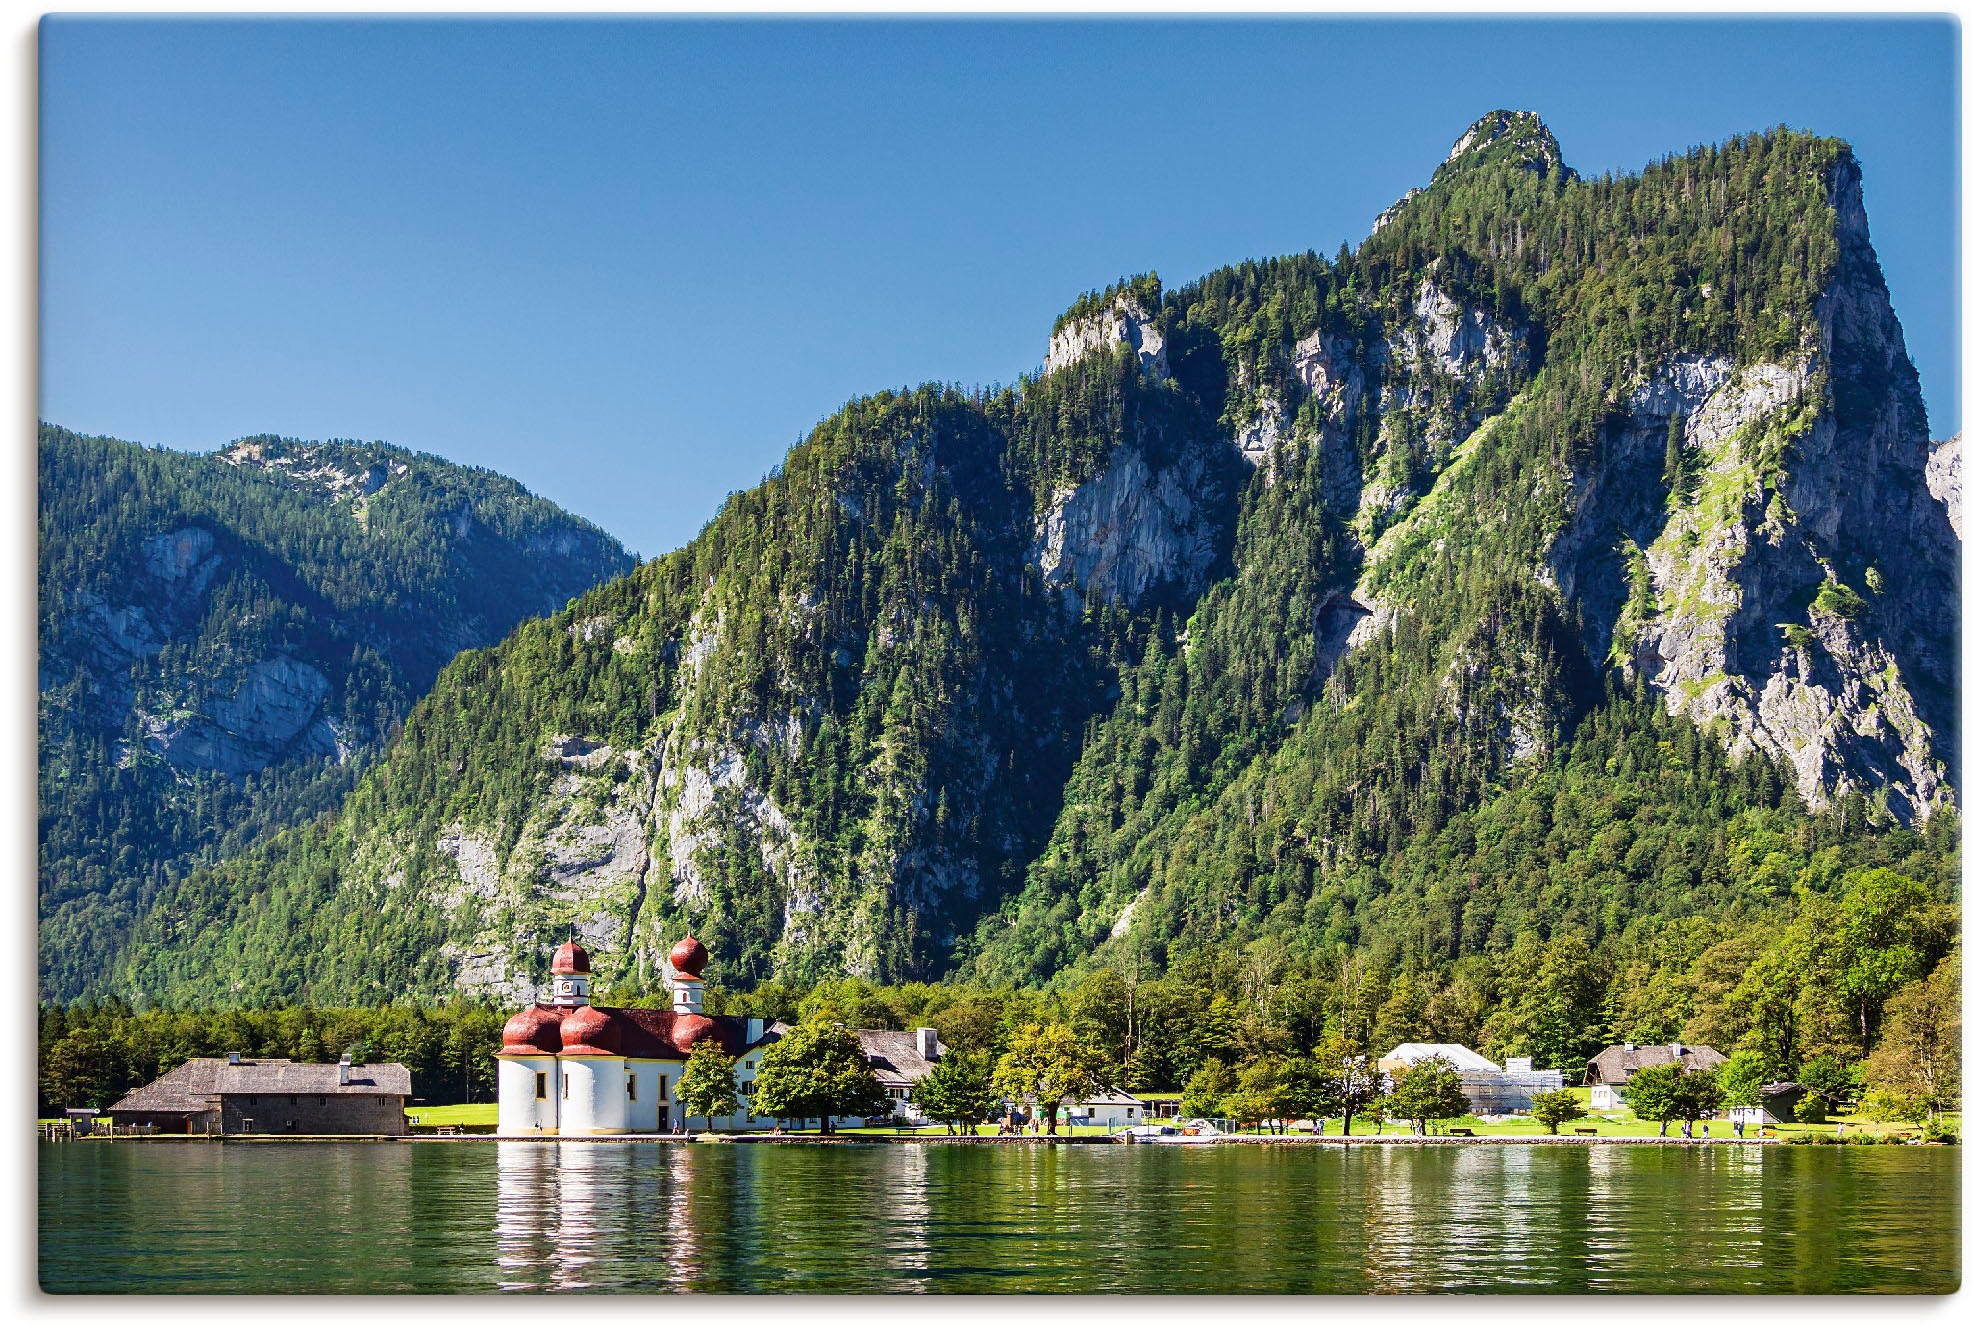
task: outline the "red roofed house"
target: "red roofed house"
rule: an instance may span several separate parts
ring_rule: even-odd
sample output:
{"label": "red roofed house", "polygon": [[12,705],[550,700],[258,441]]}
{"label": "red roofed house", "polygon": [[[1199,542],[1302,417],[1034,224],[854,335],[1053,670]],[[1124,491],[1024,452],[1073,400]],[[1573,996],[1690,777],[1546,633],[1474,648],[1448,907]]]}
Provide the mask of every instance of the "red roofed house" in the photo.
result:
{"label": "red roofed house", "polygon": [[598,1135],[668,1132],[685,1122],[675,1089],[693,1045],[709,1039],[733,1060],[743,1103],[735,1113],[708,1121],[715,1127],[748,1127],[759,1123],[745,1103],[762,1053],[787,1028],[760,1018],[704,1015],[701,977],[709,957],[702,943],[688,936],[671,949],[673,1004],[670,1009],[610,1008],[589,1003],[590,958],[573,939],[557,948],[551,961],[551,999],[517,1013],[505,1025],[498,1069],[498,1127],[501,1135]]}

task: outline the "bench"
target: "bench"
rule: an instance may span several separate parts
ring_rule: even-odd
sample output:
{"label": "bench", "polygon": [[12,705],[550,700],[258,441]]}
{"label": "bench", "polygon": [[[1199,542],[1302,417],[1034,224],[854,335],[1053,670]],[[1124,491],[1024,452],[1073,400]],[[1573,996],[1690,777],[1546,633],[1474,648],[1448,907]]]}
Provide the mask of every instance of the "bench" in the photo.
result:
{"label": "bench", "polygon": [[1593,1127],[1588,1128],[1577,1128],[1573,1130],[1576,1136],[1598,1136],[1598,1130]]}
{"label": "bench", "polygon": [[1466,1128],[1452,1128],[1448,1129],[1448,1136],[1472,1137],[1476,1134],[1470,1129]]}

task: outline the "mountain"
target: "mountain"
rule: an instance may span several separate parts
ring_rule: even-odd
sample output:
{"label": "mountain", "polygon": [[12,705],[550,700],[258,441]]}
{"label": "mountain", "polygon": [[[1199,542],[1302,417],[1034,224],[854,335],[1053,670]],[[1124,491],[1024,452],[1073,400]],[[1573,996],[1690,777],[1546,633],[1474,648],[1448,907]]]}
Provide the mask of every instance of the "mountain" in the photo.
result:
{"label": "mountain", "polygon": [[1828,890],[1852,867],[1890,863],[1956,896],[1956,453],[1936,450],[1867,231],[1858,165],[1843,142],[1779,130],[1665,158],[1632,177],[1579,178],[1538,116],[1501,110],[1473,125],[1429,183],[1386,211],[1360,249],[1241,263],[1172,291],[1146,276],[1083,297],[1054,325],[1043,369],[1008,389],[969,396],[934,386],[851,401],[758,488],[734,497],[693,544],[453,662],[335,817],[167,887],[118,965],[117,990],[164,1001],[527,995],[553,937],[578,927],[606,985],[648,987],[667,938],[689,924],[717,954],[711,978],[729,985],[837,974],[1037,982],[1082,963],[1159,967],[1206,945],[1260,953],[1364,945],[1404,964],[1432,963],[1570,929],[1596,942],[1685,915],[1754,916],[1793,889]]}
{"label": "mountain", "polygon": [[98,989],[125,931],[152,895],[195,864],[237,854],[273,831],[332,810],[455,652],[502,638],[524,617],[556,611],[585,589],[629,571],[635,561],[609,536],[500,476],[382,444],[247,438],[211,456],[158,450],[45,425],[40,428],[40,637],[41,991],[59,1000]]}

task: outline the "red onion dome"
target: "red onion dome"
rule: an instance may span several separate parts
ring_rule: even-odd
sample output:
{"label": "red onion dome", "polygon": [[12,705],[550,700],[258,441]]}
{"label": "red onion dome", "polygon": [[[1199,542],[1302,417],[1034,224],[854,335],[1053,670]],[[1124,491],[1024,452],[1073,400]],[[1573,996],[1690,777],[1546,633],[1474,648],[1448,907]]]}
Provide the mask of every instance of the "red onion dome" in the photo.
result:
{"label": "red onion dome", "polygon": [[620,1033],[615,1021],[610,1015],[594,1005],[587,1005],[576,1009],[561,1020],[560,1031],[563,1054],[616,1054],[620,1046]]}
{"label": "red onion dome", "polygon": [[562,1047],[560,1010],[537,1005],[521,1011],[508,1020],[502,1029],[503,1054],[556,1054]]}
{"label": "red onion dome", "polygon": [[671,1040],[674,1047],[680,1052],[689,1056],[693,1046],[699,1042],[717,1037],[718,1029],[712,1019],[700,1014],[676,1014],[673,1018],[671,1028]]}
{"label": "red onion dome", "polygon": [[572,938],[554,951],[551,966],[551,974],[587,974],[591,972],[590,955]]}
{"label": "red onion dome", "polygon": [[676,971],[695,979],[701,975],[709,961],[709,952],[700,941],[688,935],[677,943],[670,952],[669,959],[672,966]]}

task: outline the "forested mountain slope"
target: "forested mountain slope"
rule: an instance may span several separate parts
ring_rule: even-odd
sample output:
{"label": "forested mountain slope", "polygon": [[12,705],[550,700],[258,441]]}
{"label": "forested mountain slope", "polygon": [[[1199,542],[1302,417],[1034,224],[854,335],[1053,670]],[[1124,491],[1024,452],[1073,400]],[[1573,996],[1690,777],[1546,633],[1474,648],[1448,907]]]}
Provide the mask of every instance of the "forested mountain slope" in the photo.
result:
{"label": "forested mountain slope", "polygon": [[40,431],[40,613],[41,991],[59,999],[98,989],[127,928],[151,895],[195,863],[238,854],[268,832],[333,809],[455,652],[501,638],[523,617],[556,611],[582,590],[627,571],[634,562],[610,536],[499,476],[386,445],[247,438],[212,456],[158,450],[43,425]]}
{"label": "forested mountain slope", "polygon": [[[1761,905],[1837,835],[1861,861],[1886,848],[1871,826],[1918,823],[1954,799],[1958,538],[1926,480],[1929,444],[1918,386],[1867,237],[1857,167],[1842,144],[1780,132],[1664,160],[1634,178],[1572,180],[1533,117],[1492,117],[1499,139],[1455,156],[1346,260],[1292,259],[1222,272],[1168,298],[1162,316],[1181,340],[1198,326],[1225,348],[1235,419],[1292,420],[1243,516],[1236,574],[1123,681],[1124,699],[1088,742],[1054,838],[1021,895],[980,932],[978,975],[1034,977],[1088,952],[1125,953],[1271,934],[1305,945],[1394,937],[1421,959],[1478,951],[1529,927],[1607,933],[1639,917]],[[1319,557],[1308,557],[1310,511],[1341,528]]]}
{"label": "forested mountain slope", "polygon": [[1828,889],[1851,866],[1892,862],[1955,897],[1957,546],[1913,371],[1868,241],[1857,167],[1843,143],[1780,130],[1665,159],[1635,176],[1579,179],[1535,116],[1497,111],[1471,127],[1430,183],[1389,210],[1360,249],[1229,267],[1172,292],[1144,277],[1083,298],[1056,324],[1042,373],[976,398],[933,387],[850,402],[685,548],[452,665],[336,819],[167,889],[119,969],[119,990],[163,1000],[363,999],[398,990],[524,997],[551,936],[578,925],[607,983],[648,984],[666,936],[687,924],[710,943],[724,984],[848,973],[1035,981],[1083,961],[1159,967],[1202,945],[1379,946],[1407,963],[1429,963],[1568,928],[1599,940],[1672,915],[1752,915],[1795,887]]}

